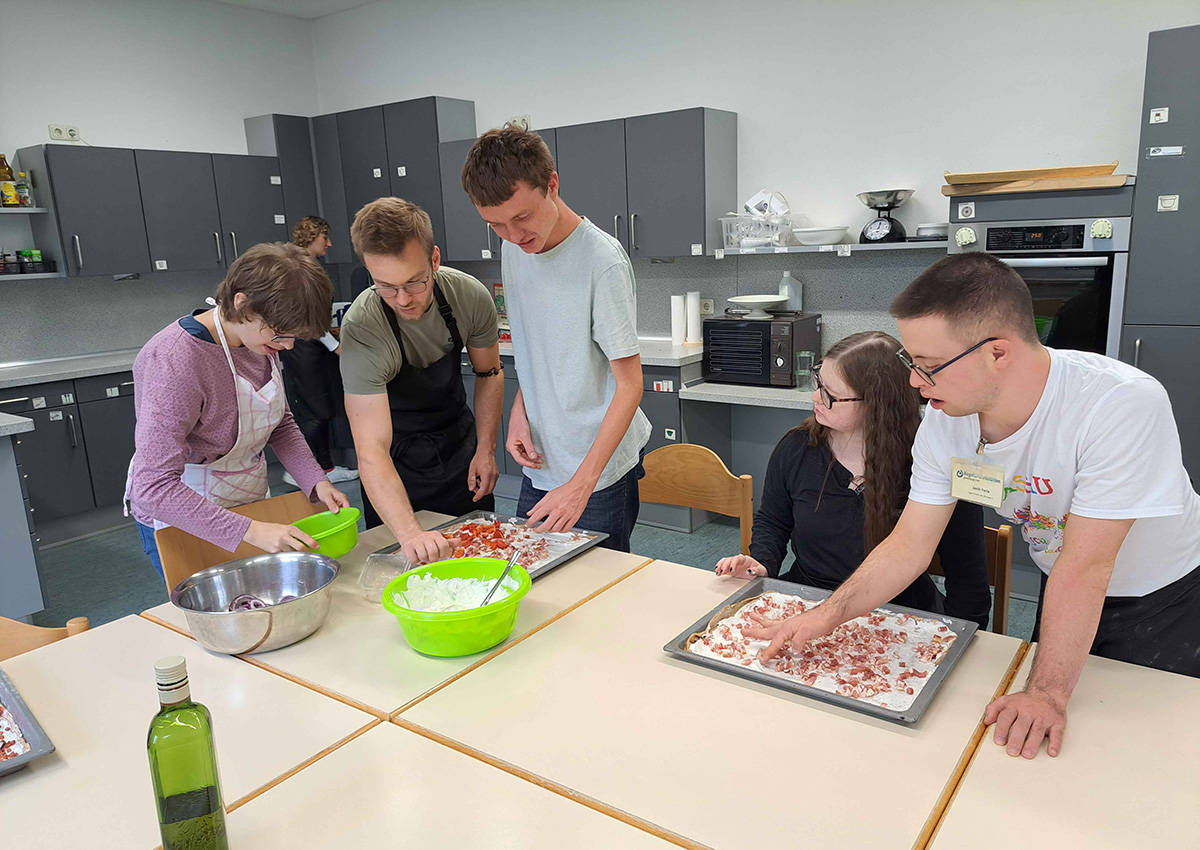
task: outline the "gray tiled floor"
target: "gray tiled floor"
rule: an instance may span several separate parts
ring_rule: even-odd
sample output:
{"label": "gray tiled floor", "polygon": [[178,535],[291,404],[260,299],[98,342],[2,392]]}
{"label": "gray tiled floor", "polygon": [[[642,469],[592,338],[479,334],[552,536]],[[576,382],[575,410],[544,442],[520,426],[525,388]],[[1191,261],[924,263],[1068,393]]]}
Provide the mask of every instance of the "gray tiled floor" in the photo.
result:
{"label": "gray tiled floor", "polygon": [[[166,601],[168,597],[164,584],[143,553],[136,529],[131,525],[43,550],[42,555],[48,601],[47,609],[33,618],[38,625],[60,625],[73,616],[88,616],[94,626],[131,614],[135,614]],[[739,532],[734,522],[718,521],[704,526],[690,534],[638,525],[634,532],[631,545],[633,551],[645,556],[689,565],[702,569],[712,569],[719,558],[739,551]],[[1014,597],[1010,602],[1009,634],[1028,639],[1032,631],[1036,605]],[[349,482],[341,486],[355,505],[361,508],[361,490],[357,482]],[[516,501],[497,498],[497,512],[512,514],[516,512]],[[287,489],[273,484],[272,491],[277,495]]]}

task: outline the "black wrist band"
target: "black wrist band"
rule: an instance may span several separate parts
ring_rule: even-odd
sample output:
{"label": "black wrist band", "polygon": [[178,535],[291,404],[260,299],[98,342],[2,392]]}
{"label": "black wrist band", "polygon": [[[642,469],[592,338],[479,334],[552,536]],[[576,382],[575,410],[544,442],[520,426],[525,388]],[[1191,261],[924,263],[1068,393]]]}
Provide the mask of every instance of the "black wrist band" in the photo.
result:
{"label": "black wrist band", "polygon": [[479,378],[484,378],[499,375],[502,371],[502,367],[492,367],[491,369],[484,371],[473,371],[474,375]]}

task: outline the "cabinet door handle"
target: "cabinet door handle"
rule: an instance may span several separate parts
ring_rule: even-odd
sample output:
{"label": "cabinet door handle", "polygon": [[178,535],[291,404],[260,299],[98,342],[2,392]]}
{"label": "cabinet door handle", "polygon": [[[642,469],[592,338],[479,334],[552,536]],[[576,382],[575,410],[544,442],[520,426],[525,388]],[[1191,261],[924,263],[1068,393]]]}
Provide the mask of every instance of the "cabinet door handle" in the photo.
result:
{"label": "cabinet door handle", "polygon": [[26,402],[30,401],[30,397],[23,397],[19,398],[13,398],[5,400],[0,400],[0,404],[9,404],[22,402]]}
{"label": "cabinet door handle", "polygon": [[238,245],[237,246],[236,232],[230,231],[231,238],[233,250],[233,258],[235,259],[239,256]]}
{"label": "cabinet door handle", "polygon": [[635,225],[636,221],[636,213],[630,213],[630,242],[631,250],[637,250],[636,237],[636,229]]}
{"label": "cabinet door handle", "polygon": [[218,260],[218,262],[223,262],[223,258],[221,242],[220,237],[218,232],[213,232]]}
{"label": "cabinet door handle", "polygon": [[1134,352],[1132,365],[1136,368],[1139,364],[1140,355],[1140,351],[1142,340],[1141,338],[1136,338],[1134,345]]}
{"label": "cabinet door handle", "polygon": [[78,268],[82,271],[84,264],[81,249],[80,237],[76,234],[72,236],[76,254]]}
{"label": "cabinet door handle", "polygon": [[72,448],[78,448],[78,440],[75,425],[75,420],[73,414],[68,413],[67,417],[70,427],[71,444]]}
{"label": "cabinet door handle", "polygon": [[127,382],[123,382],[119,385],[121,386],[133,386],[135,382],[134,381],[131,381]]}
{"label": "cabinet door handle", "polygon": [[619,229],[618,224],[620,216],[618,214],[613,216],[613,237],[619,240]]}

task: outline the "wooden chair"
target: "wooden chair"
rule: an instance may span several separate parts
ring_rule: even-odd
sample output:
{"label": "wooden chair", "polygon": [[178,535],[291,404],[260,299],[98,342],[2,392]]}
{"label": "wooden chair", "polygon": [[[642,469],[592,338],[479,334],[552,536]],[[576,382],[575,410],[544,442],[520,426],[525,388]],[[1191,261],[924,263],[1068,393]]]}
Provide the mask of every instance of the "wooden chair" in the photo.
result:
{"label": "wooden chair", "polygon": [[[1002,525],[997,529],[985,527],[985,543],[989,583],[994,587],[994,600],[991,624],[991,630],[998,634],[1007,634],[1012,560],[1012,526]],[[945,576],[939,558],[935,555],[928,571],[931,575]]]}
{"label": "wooden chair", "polygon": [[83,632],[89,629],[89,620],[85,617],[78,617],[70,619],[63,628],[48,628],[31,625],[4,617],[0,617],[0,662],[21,654]]}
{"label": "wooden chair", "polygon": [[646,455],[643,462],[646,474],[639,484],[640,502],[668,504],[711,511],[740,519],[741,553],[749,554],[753,520],[753,480],[751,475],[734,476],[712,450],[702,446],[690,444],[662,446]]}
{"label": "wooden chair", "polygon": [[[243,541],[233,553],[221,547],[176,528],[170,527],[157,530],[155,536],[168,590],[172,590],[182,581],[199,571],[215,565],[260,554],[262,550]],[[296,491],[231,509],[235,513],[262,522],[288,524],[325,509],[323,505],[313,505],[304,493]]]}

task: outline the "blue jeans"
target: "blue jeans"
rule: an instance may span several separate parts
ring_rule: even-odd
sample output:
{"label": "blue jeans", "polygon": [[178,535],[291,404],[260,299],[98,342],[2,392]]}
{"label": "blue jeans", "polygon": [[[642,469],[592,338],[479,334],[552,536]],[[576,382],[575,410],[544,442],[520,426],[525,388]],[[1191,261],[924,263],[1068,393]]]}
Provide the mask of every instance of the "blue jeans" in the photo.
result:
{"label": "blue jeans", "polygon": [[[601,543],[602,547],[624,552],[630,552],[630,537],[638,516],[640,506],[638,482],[646,474],[640,460],[638,464],[615,483],[592,494],[576,526],[582,529],[607,533],[609,537]],[[536,489],[527,477],[523,477],[518,503],[518,515],[525,518],[538,501],[547,495],[547,491]]]}
{"label": "blue jeans", "polygon": [[160,576],[165,578],[160,556],[154,534],[154,529],[139,522],[136,522],[143,549]]}

